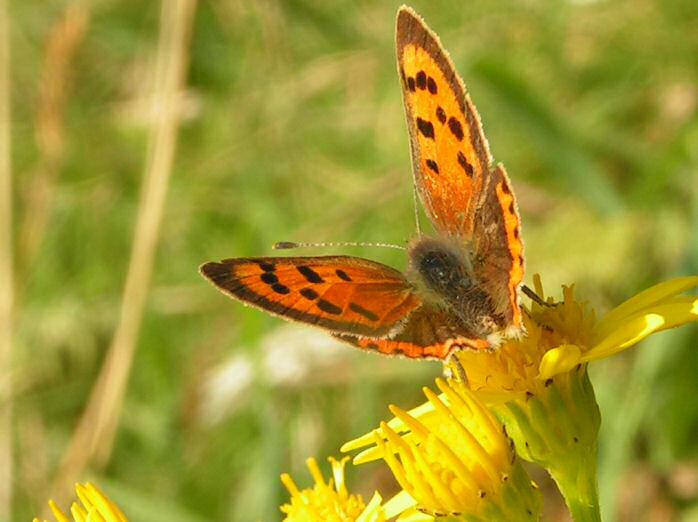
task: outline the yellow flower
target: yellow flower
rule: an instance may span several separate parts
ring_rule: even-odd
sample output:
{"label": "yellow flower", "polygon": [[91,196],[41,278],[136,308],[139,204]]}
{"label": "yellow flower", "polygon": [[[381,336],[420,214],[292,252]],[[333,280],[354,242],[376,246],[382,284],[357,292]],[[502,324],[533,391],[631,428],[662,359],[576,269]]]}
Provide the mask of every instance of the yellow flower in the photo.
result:
{"label": "yellow flower", "polygon": [[[446,412],[462,423],[463,414],[453,411],[453,393],[464,396],[466,386],[489,407],[514,442],[517,454],[548,469],[564,496],[575,520],[599,520],[596,468],[597,444],[600,414],[586,369],[587,362],[612,355],[633,345],[653,333],[698,320],[698,299],[679,295],[698,285],[698,277],[687,277],[663,283],[641,293],[619,306],[597,322],[594,310],[586,303],[575,300],[573,287],[563,287],[563,301],[556,303],[549,299],[543,304],[534,301],[524,318],[528,335],[507,341],[497,350],[490,353],[463,351],[456,354],[449,366],[452,376],[462,375],[465,385],[456,385],[452,380],[439,397],[430,393],[428,402],[406,413],[394,408],[396,419],[381,427],[379,443],[371,433],[344,445],[343,452],[376,443],[355,458],[355,464],[382,457],[388,462],[403,487],[425,507],[435,512],[451,513],[460,509],[458,501],[473,507],[475,486],[496,497],[496,489],[488,490],[484,481],[469,483],[454,471],[446,472],[432,462],[454,465],[460,460],[465,467],[455,469],[474,471],[466,462],[476,462],[467,449],[472,439],[490,440],[474,427],[464,424],[463,435],[443,420]],[[540,278],[535,278],[536,293],[545,301]],[[396,434],[404,431],[408,431],[401,439]]]}
{"label": "yellow flower", "polygon": [[300,490],[288,474],[282,474],[281,479],[291,495],[290,503],[284,504],[280,509],[286,516],[285,521],[290,522],[383,522],[397,515],[400,522],[424,522],[433,520],[433,517],[416,512],[413,508],[416,501],[403,492],[397,495],[385,504],[382,504],[382,497],[376,491],[367,506],[360,495],[350,494],[345,484],[344,469],[348,456],[338,461],[330,456],[333,478],[326,482],[315,459],[309,458],[306,463],[315,483],[312,488]]}
{"label": "yellow flower", "polygon": [[570,369],[579,364],[611,356],[636,344],[651,334],[693,322],[698,321],[698,297],[679,295],[684,292],[698,286],[698,276],[692,276],[675,279],[655,285],[631,298],[604,316],[591,330],[588,344],[562,345],[546,352],[540,364],[540,378],[545,379]]}
{"label": "yellow flower", "polygon": [[458,516],[465,520],[537,520],[540,502],[538,490],[528,477],[519,462],[501,424],[475,396],[461,382],[437,380],[437,385],[442,392],[441,397],[425,387],[424,392],[428,399],[426,404],[410,413],[391,405],[395,418],[388,423],[383,422],[379,429],[344,445],[341,451],[348,451],[372,444],[376,445],[360,454],[353,460],[357,464],[383,457],[404,490],[417,501],[420,508],[436,515]]}
{"label": "yellow flower", "polygon": [[[544,387],[546,380],[571,370],[581,364],[613,355],[634,345],[651,334],[698,320],[698,298],[680,294],[698,285],[698,276],[670,280],[644,291],[617,307],[597,322],[592,308],[586,303],[575,301],[574,287],[563,287],[563,301],[555,303],[548,299],[549,307],[534,302],[524,318],[528,335],[520,339],[507,341],[494,353],[461,351],[455,356],[466,371],[471,388],[488,397],[489,401],[511,400],[511,393],[522,395]],[[540,278],[535,276],[536,293],[545,301]]]}
{"label": "yellow flower", "polygon": [[[75,488],[77,496],[82,505],[77,502],[73,502],[70,509],[73,522],[126,522],[127,518],[109,498],[95,486],[89,482],[84,484],[76,484]],[[59,507],[51,500],[49,505],[57,522],[70,522],[71,519],[63,513]],[[38,518],[34,518],[34,522],[40,522]]]}
{"label": "yellow flower", "polygon": [[[596,483],[596,455],[600,415],[586,368],[588,362],[612,355],[630,347],[651,334],[698,320],[698,298],[679,295],[698,285],[698,277],[685,277],[659,284],[626,301],[597,322],[593,309],[588,304],[575,300],[573,287],[563,287],[563,300],[557,304],[547,299],[547,305],[534,302],[524,318],[528,336],[507,341],[494,353],[459,352],[451,366],[451,372],[463,371],[469,385],[504,424],[515,443],[519,455],[546,468],[557,482],[576,520],[598,520],[598,499]],[[545,300],[540,278],[535,277],[535,292]]]}

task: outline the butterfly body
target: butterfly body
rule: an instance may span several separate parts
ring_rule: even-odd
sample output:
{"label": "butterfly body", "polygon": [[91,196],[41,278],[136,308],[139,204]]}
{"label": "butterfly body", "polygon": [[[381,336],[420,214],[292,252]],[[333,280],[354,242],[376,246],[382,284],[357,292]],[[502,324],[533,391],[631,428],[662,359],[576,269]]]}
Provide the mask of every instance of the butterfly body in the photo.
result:
{"label": "butterfly body", "polygon": [[412,166],[417,193],[437,233],[416,238],[408,246],[408,268],[404,274],[388,266],[362,258],[343,256],[237,258],[203,264],[200,272],[225,294],[282,318],[322,327],[339,339],[364,350],[423,359],[447,359],[456,349],[494,350],[504,338],[521,335],[524,331],[518,292],[523,279],[524,263],[519,216],[510,182],[502,165],[495,165],[476,110],[439,39],[413,10],[403,6],[398,12],[396,35],[397,59],[412,155]]}
{"label": "butterfly body", "polygon": [[473,252],[469,244],[439,237],[423,237],[413,243],[408,250],[410,265],[408,275],[425,302],[429,302],[457,318],[462,325],[462,334],[474,335],[479,338],[485,338],[499,331],[506,326],[504,315],[496,309],[495,300],[483,287],[474,269]]}

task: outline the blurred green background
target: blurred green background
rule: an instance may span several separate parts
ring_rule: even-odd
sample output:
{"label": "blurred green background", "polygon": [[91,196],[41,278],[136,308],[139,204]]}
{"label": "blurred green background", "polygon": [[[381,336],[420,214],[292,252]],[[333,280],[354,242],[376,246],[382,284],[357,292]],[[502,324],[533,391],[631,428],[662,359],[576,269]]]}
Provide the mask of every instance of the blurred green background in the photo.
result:
{"label": "blurred green background", "polygon": [[[279,240],[403,242],[415,233],[408,145],[393,48],[394,18],[399,1],[230,0],[199,2],[192,17],[186,89],[181,94],[181,125],[147,303],[114,445],[78,478],[95,480],[134,520],[231,521],[278,520],[287,494],[277,477],[288,470],[300,486],[311,483],[303,459],[337,454],[339,446],[388,416],[387,403],[408,407],[422,401],[420,388],[441,372],[439,364],[387,359],[337,346],[324,334],[293,326],[225,299],[196,273],[201,262],[235,256],[270,255],[270,245]],[[698,6],[694,0],[419,1],[412,4],[441,36],[480,111],[493,154],[508,167],[522,211],[528,274],[541,273],[547,291],[556,295],[560,284],[570,283],[602,313],[647,286],[671,277],[698,273]],[[161,24],[159,2],[108,0],[80,2],[10,1],[16,291],[14,365],[14,520],[26,520],[42,511],[66,449],[98,375],[117,324],[128,266],[153,114],[148,103]],[[698,520],[698,328],[691,326],[658,336],[630,352],[594,365],[591,372],[601,407],[600,487],[605,520]],[[388,495],[395,486],[380,463],[350,470],[350,487],[369,496],[377,486]],[[404,254],[393,250],[340,248],[317,251],[361,255],[404,268]],[[536,474],[546,492],[546,520],[566,520],[564,506],[544,477]]]}

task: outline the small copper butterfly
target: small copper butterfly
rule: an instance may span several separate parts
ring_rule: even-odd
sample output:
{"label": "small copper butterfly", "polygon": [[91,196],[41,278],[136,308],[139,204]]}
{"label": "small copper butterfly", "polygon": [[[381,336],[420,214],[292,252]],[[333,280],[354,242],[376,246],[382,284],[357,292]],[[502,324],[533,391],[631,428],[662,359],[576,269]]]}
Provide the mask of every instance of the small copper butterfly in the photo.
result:
{"label": "small copper butterfly", "polygon": [[408,244],[409,268],[404,274],[388,266],[362,258],[342,256],[237,258],[203,264],[200,272],[225,294],[275,315],[324,328],[343,341],[366,350],[415,358],[446,359],[458,349],[484,350],[496,348],[503,338],[518,336],[524,331],[518,292],[525,272],[520,219],[511,185],[503,165],[494,164],[478,113],[439,38],[411,8],[403,6],[398,10],[396,34],[397,60],[411,147],[413,174],[419,197],[438,234],[433,237],[419,236]]}

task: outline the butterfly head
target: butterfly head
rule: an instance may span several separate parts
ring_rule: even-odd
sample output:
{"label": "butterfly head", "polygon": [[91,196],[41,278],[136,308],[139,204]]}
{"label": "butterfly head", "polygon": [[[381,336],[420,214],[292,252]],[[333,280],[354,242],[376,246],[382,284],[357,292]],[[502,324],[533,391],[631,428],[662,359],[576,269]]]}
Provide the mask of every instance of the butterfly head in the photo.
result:
{"label": "butterfly head", "polygon": [[472,271],[467,250],[449,242],[448,240],[423,236],[409,247],[410,270],[419,286],[439,297],[466,292],[472,285]]}

